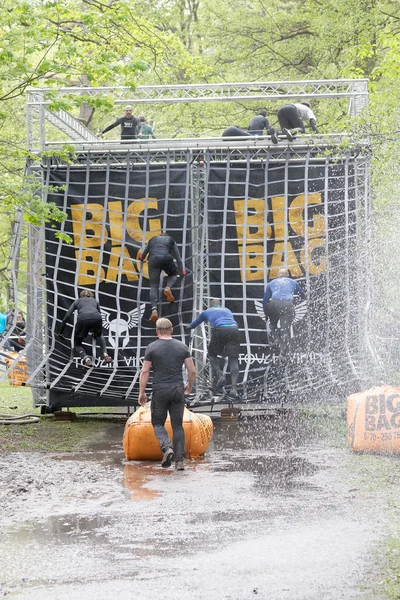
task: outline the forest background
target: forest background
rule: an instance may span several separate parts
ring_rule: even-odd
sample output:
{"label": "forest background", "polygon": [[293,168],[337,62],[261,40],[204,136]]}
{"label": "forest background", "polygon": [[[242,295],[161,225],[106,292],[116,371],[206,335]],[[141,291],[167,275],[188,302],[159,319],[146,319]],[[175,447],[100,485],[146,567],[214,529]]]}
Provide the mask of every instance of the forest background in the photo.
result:
{"label": "forest background", "polygon": [[[386,272],[382,282],[386,303],[395,307],[398,295],[394,281],[398,279],[395,247],[397,243],[399,171],[400,21],[399,2],[390,0],[238,0],[234,3],[222,0],[72,0],[3,0],[0,23],[0,269],[6,265],[15,210],[23,205],[27,220],[58,219],[62,216],[33,196],[33,189],[23,180],[27,154],[26,129],[26,90],[31,87],[112,86],[205,83],[355,78],[369,78],[370,104],[357,119],[350,120],[347,113],[347,102],[327,100],[312,101],[321,133],[350,132],[356,136],[369,139],[371,147],[371,186],[377,226],[374,238],[377,271]],[[144,113],[155,123],[157,137],[218,136],[230,123],[246,127],[259,103],[241,101],[224,104],[188,104],[135,107],[134,114]],[[105,96],[80,105],[79,110],[81,120],[95,132],[111,123],[123,111]],[[0,271],[0,310],[4,310],[7,299],[7,281],[4,269]],[[280,103],[262,103],[273,125]],[[118,137],[120,132],[116,129],[106,136]]]}

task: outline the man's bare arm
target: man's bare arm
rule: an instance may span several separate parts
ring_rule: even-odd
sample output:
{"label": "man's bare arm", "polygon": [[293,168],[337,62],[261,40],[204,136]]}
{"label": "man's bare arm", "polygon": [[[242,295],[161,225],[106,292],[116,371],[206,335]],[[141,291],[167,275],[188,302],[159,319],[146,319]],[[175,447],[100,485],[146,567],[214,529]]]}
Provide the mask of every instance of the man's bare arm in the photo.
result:
{"label": "man's bare arm", "polygon": [[188,376],[188,382],[185,387],[185,393],[190,394],[196,377],[196,370],[193,361],[194,360],[190,357],[189,357],[185,359],[185,363],[184,363],[187,370]]}
{"label": "man's bare arm", "polygon": [[139,396],[138,401],[140,405],[144,406],[148,400],[145,390],[147,385],[152,364],[151,361],[144,360],[142,368],[140,373],[139,382]]}

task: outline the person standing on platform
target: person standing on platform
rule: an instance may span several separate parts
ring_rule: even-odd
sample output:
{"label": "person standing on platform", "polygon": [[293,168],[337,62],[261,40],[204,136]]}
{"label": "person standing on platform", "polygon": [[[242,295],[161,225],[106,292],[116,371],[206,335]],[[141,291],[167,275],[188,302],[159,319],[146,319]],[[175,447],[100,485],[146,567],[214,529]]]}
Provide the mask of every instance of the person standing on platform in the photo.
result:
{"label": "person standing on platform", "polygon": [[[171,289],[176,282],[178,274],[182,277],[186,275],[186,271],[184,268],[177,244],[172,237],[163,231],[161,235],[153,236],[149,241],[143,251],[138,253],[138,259],[142,261],[149,255],[148,264],[150,287],[150,295],[151,311],[150,322],[156,322],[158,318],[158,312],[157,308],[158,298],[158,291],[161,273],[163,270],[167,275],[167,284],[164,290],[164,295],[170,304],[176,300]],[[177,264],[175,266],[174,258]]]}
{"label": "person standing on platform", "polygon": [[318,129],[316,123],[316,118],[308,102],[288,104],[281,107],[278,111],[278,119],[282,132],[286,136],[289,141],[293,141],[294,137],[297,132],[304,133],[305,131],[304,121],[308,120],[312,129],[316,133],[318,133]]}
{"label": "person standing on platform", "polygon": [[139,119],[133,115],[133,109],[131,105],[127,105],[125,108],[125,115],[119,118],[113,123],[105,128],[104,130],[100,131],[99,136],[100,136],[118,126],[122,127],[121,128],[121,141],[128,141],[137,138],[137,131],[139,124]]}
{"label": "person standing on platform", "polygon": [[213,383],[216,390],[220,389],[225,385],[226,381],[225,377],[219,363],[219,357],[228,357],[228,367],[231,377],[231,389],[229,395],[232,399],[237,399],[238,395],[237,389],[237,385],[239,377],[239,364],[238,360],[240,351],[240,337],[238,325],[232,313],[229,309],[222,306],[220,299],[212,299],[210,303],[210,307],[202,312],[188,327],[192,329],[204,322],[209,322],[212,327],[211,339],[208,348],[208,357],[211,367]]}
{"label": "person standing on platform", "polygon": [[[290,347],[290,328],[295,315],[295,311],[293,301],[295,295],[305,298],[304,292],[300,285],[294,280],[289,277],[289,273],[287,269],[283,268],[278,271],[278,278],[267,284],[263,299],[263,309],[267,321],[269,317],[271,329],[271,335],[273,343],[279,345],[282,356],[288,355]],[[278,321],[280,325],[280,333],[278,330]]]}
{"label": "person standing on platform", "polygon": [[[139,405],[144,406],[148,400],[145,390],[148,382],[150,371],[153,370],[153,378],[151,408],[151,418],[154,432],[159,442],[163,455],[161,466],[165,468],[169,467],[174,459],[176,470],[184,470],[185,446],[185,436],[183,426],[183,418],[185,403],[185,396],[191,393],[196,375],[195,367],[187,346],[178,340],[172,338],[173,328],[171,321],[165,318],[159,318],[156,323],[156,332],[159,339],[149,344],[146,349],[142,368],[139,379]],[[165,428],[165,423],[168,411],[170,416],[173,438],[172,443]],[[183,364],[187,369],[188,383],[184,387],[182,371]]]}
{"label": "person standing on platform", "polygon": [[143,140],[148,140],[150,136],[154,139],[156,138],[156,137],[151,126],[147,124],[147,121],[145,116],[140,116],[139,119],[138,133],[137,135],[138,139]]}
{"label": "person standing on platform", "polygon": [[278,140],[275,129],[270,127],[270,123],[266,116],[266,110],[258,110],[256,115],[251,120],[248,128],[248,132],[253,136],[262,136],[265,129],[267,134],[271,136],[271,139],[274,144],[278,144]]}
{"label": "person standing on platform", "polygon": [[91,331],[94,337],[98,340],[104,362],[107,363],[112,363],[112,358],[108,355],[105,340],[102,334],[102,319],[100,307],[92,292],[88,290],[81,291],[79,299],[74,301],[71,305],[63,319],[59,329],[58,335],[62,337],[67,322],[75,311],[78,312],[74,335],[74,351],[76,355],[80,356],[85,367],[92,367],[93,363],[92,358],[87,355],[82,345],[85,339]]}

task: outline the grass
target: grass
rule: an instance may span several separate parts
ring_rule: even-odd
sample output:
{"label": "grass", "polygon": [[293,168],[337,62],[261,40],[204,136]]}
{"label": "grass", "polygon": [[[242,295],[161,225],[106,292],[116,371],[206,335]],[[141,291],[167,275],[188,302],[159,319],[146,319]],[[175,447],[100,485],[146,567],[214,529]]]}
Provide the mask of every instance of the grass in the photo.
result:
{"label": "grass", "polygon": [[[16,415],[29,414],[40,416],[39,423],[20,425],[14,424],[0,425],[0,452],[26,451],[63,452],[83,451],[88,449],[103,437],[107,429],[107,424],[103,421],[96,419],[79,418],[79,414],[83,412],[96,412],[98,408],[74,408],[73,412],[77,412],[78,418],[73,421],[58,421],[52,416],[41,416],[39,408],[33,408],[32,393],[29,387],[11,387],[6,380],[0,383],[0,413],[6,415]],[[102,407],[102,412],[108,409]]]}

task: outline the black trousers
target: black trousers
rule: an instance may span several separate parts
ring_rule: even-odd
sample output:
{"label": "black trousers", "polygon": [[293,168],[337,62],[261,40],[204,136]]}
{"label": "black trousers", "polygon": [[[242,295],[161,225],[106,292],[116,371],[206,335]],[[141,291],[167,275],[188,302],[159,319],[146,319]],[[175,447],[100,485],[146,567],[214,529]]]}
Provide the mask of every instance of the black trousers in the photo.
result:
{"label": "black trousers", "polygon": [[[290,328],[295,315],[294,307],[292,301],[276,300],[270,300],[268,304],[267,311],[268,318],[270,319],[271,333],[274,342],[279,344],[282,354],[287,354],[290,348]],[[280,325],[280,330],[277,329],[278,321]]]}
{"label": "black trousers", "polygon": [[156,308],[158,299],[158,289],[162,270],[167,274],[167,283],[166,287],[172,287],[175,283],[177,279],[177,270],[173,258],[170,254],[161,257],[155,256],[150,256],[148,262],[150,289],[150,302],[152,308]]}
{"label": "black trousers", "polygon": [[106,343],[103,335],[102,334],[102,322],[101,315],[99,314],[90,318],[79,321],[76,324],[74,335],[74,352],[82,358],[86,356],[86,352],[82,346],[83,340],[87,337],[90,332],[92,332],[94,337],[99,341],[102,355],[107,353]]}
{"label": "black trousers", "polygon": [[[158,388],[153,389],[151,404],[151,415],[154,432],[159,442],[162,452],[164,452],[169,448],[173,448],[176,462],[185,458],[185,436],[182,422],[185,404],[184,387],[180,384],[171,384],[171,386]],[[165,423],[168,411],[170,416],[173,436],[173,444],[171,441],[165,428]]]}
{"label": "black trousers", "polygon": [[305,132],[304,124],[296,108],[293,104],[288,104],[281,107],[278,111],[278,119],[281,129],[285,128],[288,129],[299,129],[303,132]]}

